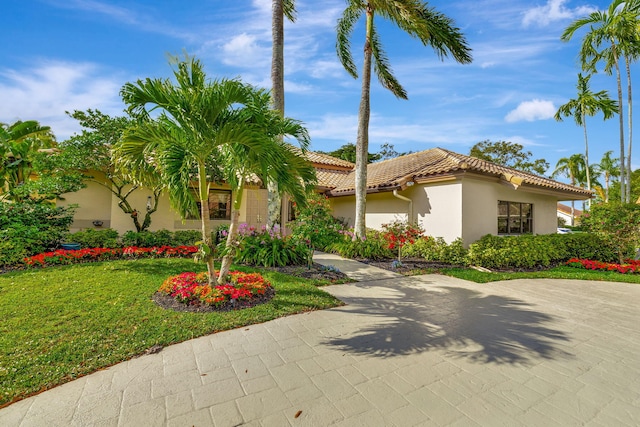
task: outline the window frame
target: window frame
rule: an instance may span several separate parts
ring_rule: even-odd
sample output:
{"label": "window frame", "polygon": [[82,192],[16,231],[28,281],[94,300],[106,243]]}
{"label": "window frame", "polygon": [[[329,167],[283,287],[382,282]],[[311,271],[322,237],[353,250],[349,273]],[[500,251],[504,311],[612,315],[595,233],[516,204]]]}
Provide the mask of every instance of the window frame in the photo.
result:
{"label": "window frame", "polygon": [[[533,218],[534,208],[533,203],[498,200],[497,221],[497,234],[505,236],[514,235],[533,234],[534,228]],[[503,205],[504,209],[500,209]]]}
{"label": "window frame", "polygon": [[[231,221],[232,201],[232,190],[223,189],[219,189],[210,189],[208,198],[209,208],[209,220],[224,221]],[[227,200],[224,208],[221,208],[222,203],[218,199],[217,203],[219,207],[215,208],[216,201],[214,198],[212,201],[212,195],[219,195],[223,194],[227,195]],[[185,219],[191,220],[200,219],[201,213],[201,202],[197,199],[196,202],[199,216],[195,217],[188,215]],[[224,212],[224,214],[220,213]]]}

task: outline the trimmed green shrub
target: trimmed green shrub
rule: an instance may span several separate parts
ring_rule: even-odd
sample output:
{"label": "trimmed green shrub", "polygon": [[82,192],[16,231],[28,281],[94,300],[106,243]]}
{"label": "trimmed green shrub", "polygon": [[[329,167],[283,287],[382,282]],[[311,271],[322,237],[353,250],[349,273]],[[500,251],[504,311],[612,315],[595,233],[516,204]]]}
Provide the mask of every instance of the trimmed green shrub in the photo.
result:
{"label": "trimmed green shrub", "polygon": [[172,241],[174,246],[179,246],[186,245],[184,246],[194,245],[198,241],[202,241],[202,235],[201,231],[193,230],[178,230],[173,233]]}
{"label": "trimmed green shrub", "polygon": [[343,237],[341,241],[337,242],[330,246],[330,250],[346,258],[350,258],[376,260],[392,258],[396,255],[389,249],[389,245],[382,233],[374,230],[367,230],[366,239],[354,239],[354,235],[352,231],[343,232]]}
{"label": "trimmed green shrub", "polygon": [[440,262],[447,262],[454,265],[468,265],[468,250],[464,246],[462,239],[458,238],[451,243],[447,245],[446,243],[442,246],[440,254]]}
{"label": "trimmed green shrub", "polygon": [[165,230],[159,230],[157,231],[144,231],[138,232],[132,231],[128,231],[123,235],[122,240],[123,246],[153,247],[154,246],[173,246],[173,235],[171,231]]}
{"label": "trimmed green shrub", "polygon": [[121,246],[119,239],[119,235],[117,231],[109,228],[97,230],[93,229],[87,229],[70,234],[65,237],[65,241],[70,242],[79,243],[82,248],[116,248]]}
{"label": "trimmed green shrub", "polygon": [[532,268],[540,266],[546,267],[566,261],[572,258],[588,259],[609,262],[617,259],[616,247],[601,236],[588,233],[580,233],[578,234],[559,234],[543,235],[501,236],[486,235],[470,246],[467,259],[470,264],[492,269],[513,268]]}
{"label": "trimmed green shrub", "polygon": [[57,247],[73,221],[74,207],[57,207],[51,203],[43,202],[26,201],[17,203],[0,202],[0,265],[13,265],[21,263],[24,257],[34,255]]}

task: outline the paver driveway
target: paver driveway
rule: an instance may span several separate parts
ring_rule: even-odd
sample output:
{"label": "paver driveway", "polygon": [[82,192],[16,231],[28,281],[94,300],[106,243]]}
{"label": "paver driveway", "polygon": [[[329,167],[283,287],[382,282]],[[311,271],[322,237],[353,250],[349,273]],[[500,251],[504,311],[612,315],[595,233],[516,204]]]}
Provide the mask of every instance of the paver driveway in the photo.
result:
{"label": "paver driveway", "polygon": [[25,400],[0,410],[0,426],[129,426],[235,426],[240,425],[299,426],[410,426],[414,425],[497,426],[638,426],[640,417],[640,285],[554,280],[525,280],[478,284],[437,275],[403,278],[388,278],[326,288],[347,303],[344,307],[298,315],[201,338],[165,348],[162,352],[134,359]]}

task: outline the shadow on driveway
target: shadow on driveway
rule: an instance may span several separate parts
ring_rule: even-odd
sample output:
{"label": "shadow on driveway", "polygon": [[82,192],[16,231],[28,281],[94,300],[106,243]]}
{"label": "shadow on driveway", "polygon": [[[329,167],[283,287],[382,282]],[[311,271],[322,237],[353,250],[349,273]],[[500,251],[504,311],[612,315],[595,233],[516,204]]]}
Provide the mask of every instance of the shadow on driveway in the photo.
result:
{"label": "shadow on driveway", "polygon": [[558,343],[570,341],[568,335],[553,327],[554,317],[535,310],[531,305],[519,299],[487,294],[460,286],[443,286],[420,278],[404,278],[359,285],[345,285],[353,288],[344,295],[335,294],[349,305],[337,310],[374,317],[373,325],[362,328],[351,336],[327,340],[325,344],[336,347],[343,351],[382,357],[404,355],[436,349],[446,350],[449,356],[465,358],[478,363],[531,364],[537,359],[569,358],[573,356],[558,348]]}

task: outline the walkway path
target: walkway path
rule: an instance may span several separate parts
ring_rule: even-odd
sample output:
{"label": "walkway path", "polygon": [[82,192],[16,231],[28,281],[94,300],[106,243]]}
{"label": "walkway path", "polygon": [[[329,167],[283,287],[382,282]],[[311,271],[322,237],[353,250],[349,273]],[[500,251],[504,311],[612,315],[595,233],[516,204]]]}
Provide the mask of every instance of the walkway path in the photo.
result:
{"label": "walkway path", "polygon": [[0,426],[289,426],[580,426],[637,426],[640,419],[640,285],[554,280],[521,280],[481,285],[439,275],[427,275],[407,278],[318,253],[317,262],[333,265],[366,281],[325,288],[348,304],[342,307],[286,317],[258,325],[210,335],[165,348],[159,353],[136,358],[0,409]]}

